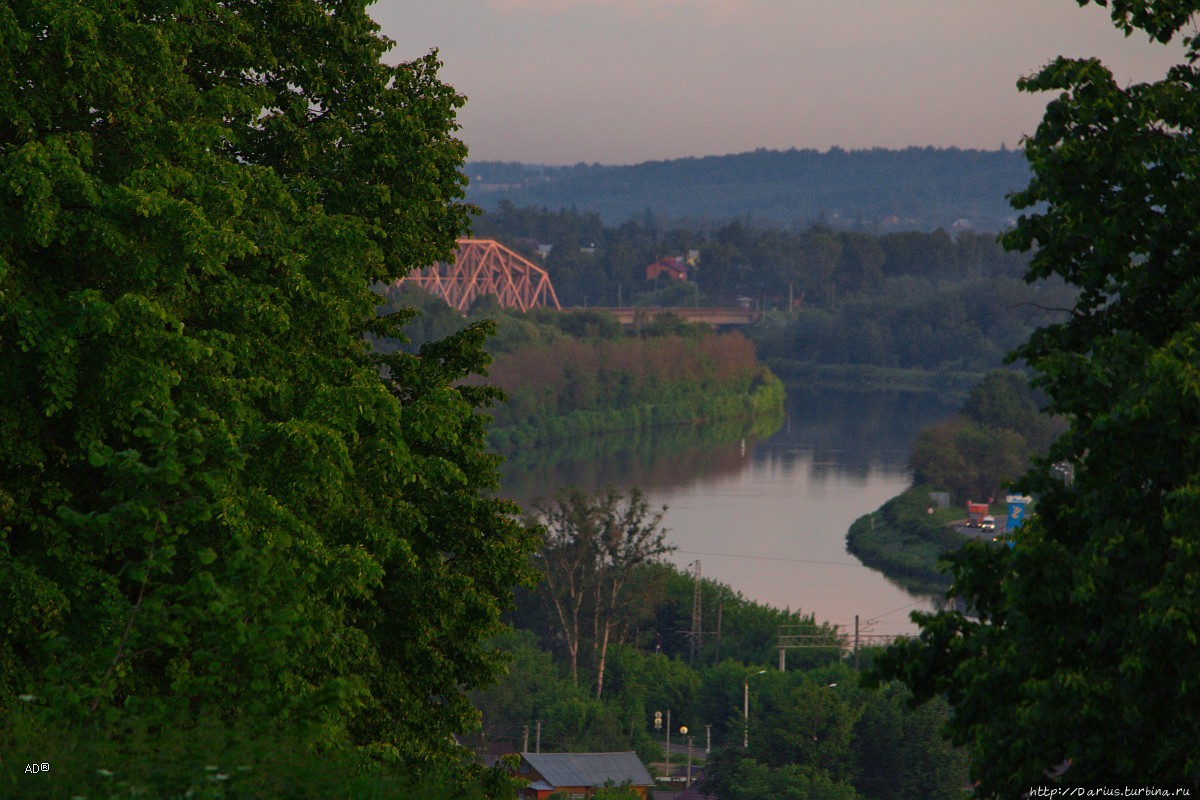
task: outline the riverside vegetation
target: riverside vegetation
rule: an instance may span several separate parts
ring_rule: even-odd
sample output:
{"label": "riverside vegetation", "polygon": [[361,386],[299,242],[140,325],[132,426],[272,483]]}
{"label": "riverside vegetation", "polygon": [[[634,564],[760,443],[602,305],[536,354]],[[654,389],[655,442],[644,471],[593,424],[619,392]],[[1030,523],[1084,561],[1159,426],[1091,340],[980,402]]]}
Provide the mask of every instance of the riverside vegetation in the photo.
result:
{"label": "riverside vegetation", "polygon": [[[949,586],[949,577],[942,557],[959,549],[967,540],[948,525],[964,517],[963,506],[969,500],[980,502],[1002,496],[1007,485],[1021,475],[1036,457],[1044,455],[1066,424],[1041,412],[1041,396],[1029,386],[1026,375],[1013,371],[992,372],[970,392],[958,415],[920,431],[909,456],[915,485],[874,512],[854,521],[847,535],[847,549],[862,561],[914,592],[943,593]],[[929,492],[948,492],[951,508],[927,513],[933,503]]]}
{"label": "riverside vegetation", "polygon": [[[756,360],[753,344],[739,333],[714,333],[708,326],[665,315],[626,333],[613,315],[600,311],[555,312],[541,309],[523,313],[501,308],[489,297],[478,304],[469,317],[494,320],[498,329],[488,346],[494,357],[487,381],[505,392],[506,402],[494,406],[490,442],[499,451],[574,440],[583,435],[732,420],[742,420],[745,432],[770,433],[782,422],[784,394],[782,382]],[[467,323],[443,303],[417,288],[404,284],[384,290],[384,309],[412,307],[422,310],[423,323],[414,328],[407,345],[389,341],[383,346],[417,349],[425,338],[441,336]]]}

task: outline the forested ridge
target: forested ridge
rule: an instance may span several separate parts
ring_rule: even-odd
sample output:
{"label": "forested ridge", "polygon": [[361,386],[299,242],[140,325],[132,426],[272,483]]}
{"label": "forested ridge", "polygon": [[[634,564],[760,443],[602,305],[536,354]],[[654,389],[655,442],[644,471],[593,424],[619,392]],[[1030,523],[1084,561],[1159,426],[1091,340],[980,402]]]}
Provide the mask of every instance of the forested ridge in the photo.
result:
{"label": "forested ridge", "polygon": [[926,148],[847,150],[835,147],[828,150],[760,150],[737,154],[647,162],[625,166],[582,164],[560,167],[514,163],[477,161],[468,163],[468,199],[491,212],[504,202],[550,208],[573,208],[593,210],[608,224],[615,225],[650,216],[671,224],[683,223],[697,227],[721,225],[737,218],[751,225],[806,227],[814,222],[877,231],[948,229],[956,223],[994,234],[1010,226],[1016,217],[1006,198],[1028,183],[1029,169],[1019,150],[988,151],[952,148]]}

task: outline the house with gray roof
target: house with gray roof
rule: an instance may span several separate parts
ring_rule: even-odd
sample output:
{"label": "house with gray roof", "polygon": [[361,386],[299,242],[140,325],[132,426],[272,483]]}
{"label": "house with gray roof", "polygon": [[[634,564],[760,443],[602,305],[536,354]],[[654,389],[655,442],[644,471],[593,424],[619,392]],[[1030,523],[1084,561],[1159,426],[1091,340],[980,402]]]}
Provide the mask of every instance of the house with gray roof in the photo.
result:
{"label": "house with gray roof", "polygon": [[529,780],[529,786],[519,791],[519,797],[535,800],[543,800],[555,792],[564,792],[574,800],[592,797],[597,789],[609,785],[613,786],[630,785],[641,797],[646,798],[654,785],[653,779],[635,753],[631,751],[612,753],[520,753],[519,777]]}

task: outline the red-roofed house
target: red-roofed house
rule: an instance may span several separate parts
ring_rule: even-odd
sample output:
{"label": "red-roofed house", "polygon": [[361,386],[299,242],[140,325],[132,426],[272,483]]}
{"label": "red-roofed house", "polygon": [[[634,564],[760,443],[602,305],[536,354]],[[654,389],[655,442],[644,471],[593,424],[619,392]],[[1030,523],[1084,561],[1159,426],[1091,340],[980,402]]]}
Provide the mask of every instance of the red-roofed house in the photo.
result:
{"label": "red-roofed house", "polygon": [[677,257],[665,257],[646,267],[646,280],[655,280],[660,276],[665,276],[668,280],[687,281],[687,265]]}

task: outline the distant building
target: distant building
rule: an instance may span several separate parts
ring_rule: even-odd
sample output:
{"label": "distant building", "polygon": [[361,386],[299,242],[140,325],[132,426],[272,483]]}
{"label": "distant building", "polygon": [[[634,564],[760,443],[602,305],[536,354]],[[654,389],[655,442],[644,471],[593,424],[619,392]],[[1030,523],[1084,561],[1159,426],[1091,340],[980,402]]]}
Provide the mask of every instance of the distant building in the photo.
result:
{"label": "distant building", "polygon": [[655,280],[664,275],[668,280],[687,281],[688,266],[677,257],[665,257],[646,267],[646,280]]}
{"label": "distant building", "polygon": [[614,753],[522,753],[517,775],[529,781],[529,785],[518,792],[519,797],[534,800],[544,800],[555,792],[564,792],[571,798],[591,798],[596,790],[607,785],[619,786],[628,784],[641,798],[648,798],[655,782],[635,753],[631,751]]}

